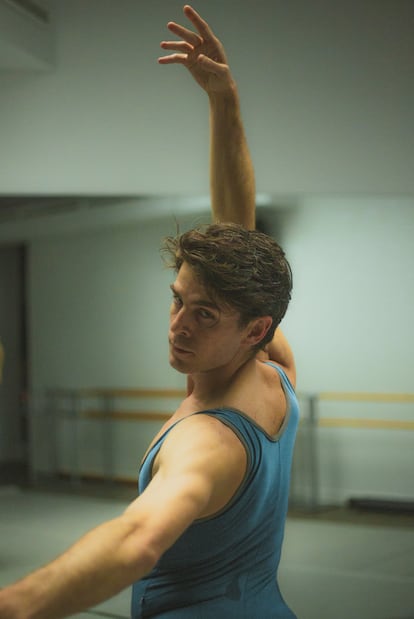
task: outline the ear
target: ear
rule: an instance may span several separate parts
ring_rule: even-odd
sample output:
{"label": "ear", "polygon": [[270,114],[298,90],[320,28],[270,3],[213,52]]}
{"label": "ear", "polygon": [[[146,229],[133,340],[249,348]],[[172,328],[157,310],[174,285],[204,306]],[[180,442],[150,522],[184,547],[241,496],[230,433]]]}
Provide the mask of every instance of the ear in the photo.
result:
{"label": "ear", "polygon": [[264,316],[259,318],[253,319],[249,324],[246,331],[246,342],[250,346],[254,346],[258,344],[265,336],[270,328],[272,324],[272,316]]}

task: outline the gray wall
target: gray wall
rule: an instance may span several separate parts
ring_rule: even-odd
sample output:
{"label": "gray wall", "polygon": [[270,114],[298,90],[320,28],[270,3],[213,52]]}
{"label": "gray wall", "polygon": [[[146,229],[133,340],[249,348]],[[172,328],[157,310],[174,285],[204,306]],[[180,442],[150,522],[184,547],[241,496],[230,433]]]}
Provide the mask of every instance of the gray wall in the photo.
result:
{"label": "gray wall", "polygon": [[[352,0],[345,3],[299,0],[284,1],[219,0],[197,1],[195,7],[202,12],[225,43],[229,59],[240,88],[245,119],[261,192],[274,194],[319,192],[410,193],[414,191],[413,159],[414,107],[414,42],[412,32],[414,6],[411,0]],[[0,155],[0,191],[4,193],[66,193],[196,195],[207,192],[208,132],[206,99],[182,67],[158,67],[159,41],[169,37],[165,25],[170,19],[182,20],[182,2],[175,0],[140,2],[133,0],[58,0],[50,3],[54,13],[54,64],[48,72],[4,72],[1,76],[0,103],[1,134]]]}

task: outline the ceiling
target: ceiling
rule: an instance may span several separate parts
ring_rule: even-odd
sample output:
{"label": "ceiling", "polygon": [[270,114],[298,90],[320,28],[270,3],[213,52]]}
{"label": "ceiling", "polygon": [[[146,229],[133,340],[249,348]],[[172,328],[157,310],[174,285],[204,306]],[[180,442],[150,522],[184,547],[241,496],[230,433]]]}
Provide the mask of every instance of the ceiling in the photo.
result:
{"label": "ceiling", "polygon": [[49,10],[49,0],[0,0],[0,71],[40,71],[50,68],[52,61],[52,51],[53,29],[51,14]]}

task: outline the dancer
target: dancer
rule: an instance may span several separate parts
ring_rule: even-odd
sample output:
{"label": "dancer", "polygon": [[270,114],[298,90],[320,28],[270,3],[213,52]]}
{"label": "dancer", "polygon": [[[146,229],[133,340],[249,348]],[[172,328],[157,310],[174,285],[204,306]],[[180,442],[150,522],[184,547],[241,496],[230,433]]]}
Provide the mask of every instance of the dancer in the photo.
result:
{"label": "dancer", "polygon": [[[173,283],[169,333],[169,364],[189,377],[189,393],[149,447],[139,472],[139,495],[120,516],[89,532],[56,560],[0,592],[0,619],[36,618],[53,619],[67,616],[95,605],[133,584],[132,617],[167,619],[294,619],[294,614],[286,604],[276,583],[288,503],[290,467],[298,418],[297,400],[294,393],[295,369],[292,352],[279,327],[289,302],[292,282],[290,268],[282,249],[272,238],[254,230],[255,208],[254,176],[241,119],[237,90],[221,44],[198,13],[186,4],[183,11],[197,32],[171,22],[167,27],[182,40],[161,43],[162,48],[174,53],[160,60],[160,64],[184,64],[209,95],[211,129],[211,159],[212,225],[167,239],[164,250],[177,275]],[[257,355],[266,348],[271,361],[262,362]]]}

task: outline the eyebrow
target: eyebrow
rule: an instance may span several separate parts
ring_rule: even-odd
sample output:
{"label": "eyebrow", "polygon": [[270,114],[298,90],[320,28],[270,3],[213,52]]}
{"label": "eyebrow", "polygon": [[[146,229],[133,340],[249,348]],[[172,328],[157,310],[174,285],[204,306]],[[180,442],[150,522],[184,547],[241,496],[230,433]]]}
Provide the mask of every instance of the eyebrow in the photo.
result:
{"label": "eyebrow", "polygon": [[[201,298],[194,301],[193,300],[193,304],[207,307],[220,311],[220,307],[215,303],[212,301],[208,299],[203,299]],[[171,284],[170,287],[171,291],[177,296],[181,297],[180,293],[175,288],[174,284]]]}

